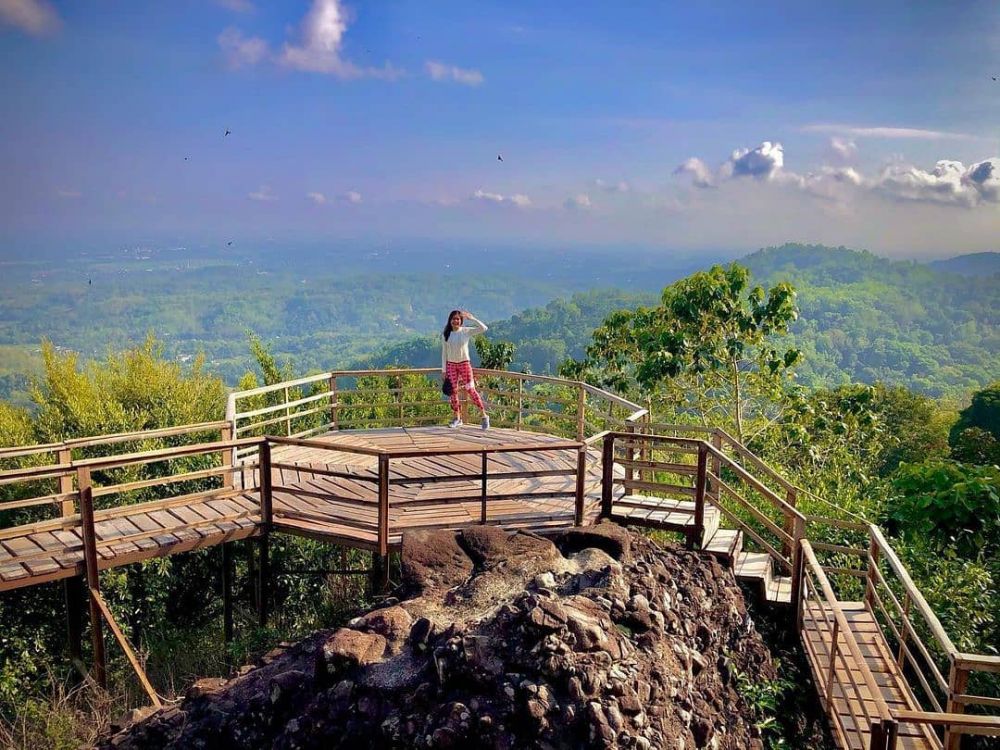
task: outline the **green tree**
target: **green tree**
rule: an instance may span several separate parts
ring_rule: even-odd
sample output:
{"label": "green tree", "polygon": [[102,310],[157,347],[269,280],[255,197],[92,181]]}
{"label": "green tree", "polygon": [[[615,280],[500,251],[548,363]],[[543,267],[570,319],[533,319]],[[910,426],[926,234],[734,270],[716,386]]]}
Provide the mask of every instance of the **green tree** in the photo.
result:
{"label": "green tree", "polygon": [[515,345],[508,341],[500,341],[492,342],[482,335],[474,338],[474,345],[480,360],[480,366],[485,369],[498,370],[507,370],[514,358],[515,352]]}
{"label": "green tree", "polygon": [[952,428],[949,437],[953,457],[957,460],[977,464],[1000,464],[1000,380],[973,394],[970,405],[959,413],[959,418]]}
{"label": "green tree", "polygon": [[613,313],[594,333],[585,361],[566,363],[562,373],[576,377],[583,376],[598,384],[655,398],[674,411],[692,411],[701,419],[732,426],[742,441],[748,414],[776,419],[776,409],[801,355],[797,349],[777,347],[775,339],[785,334],[798,314],[793,287],[780,282],[767,291],[759,286],[750,287],[750,273],[744,266],[733,264],[727,267],[713,266],[709,271],[696,273],[663,289],[660,306]]}

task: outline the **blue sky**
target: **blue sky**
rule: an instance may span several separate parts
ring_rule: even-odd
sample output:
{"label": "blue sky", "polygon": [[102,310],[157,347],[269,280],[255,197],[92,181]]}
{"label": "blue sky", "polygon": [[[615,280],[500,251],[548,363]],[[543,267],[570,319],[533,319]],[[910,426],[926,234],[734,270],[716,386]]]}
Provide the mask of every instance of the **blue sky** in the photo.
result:
{"label": "blue sky", "polygon": [[186,242],[415,238],[552,246],[637,244],[673,250],[726,249],[741,251],[789,240],[844,244],[898,257],[926,257],[1000,248],[1000,80],[1000,8],[995,3],[471,2],[312,0],[276,3],[248,0],[184,2],[0,0],[0,91],[0,239],[4,242]]}

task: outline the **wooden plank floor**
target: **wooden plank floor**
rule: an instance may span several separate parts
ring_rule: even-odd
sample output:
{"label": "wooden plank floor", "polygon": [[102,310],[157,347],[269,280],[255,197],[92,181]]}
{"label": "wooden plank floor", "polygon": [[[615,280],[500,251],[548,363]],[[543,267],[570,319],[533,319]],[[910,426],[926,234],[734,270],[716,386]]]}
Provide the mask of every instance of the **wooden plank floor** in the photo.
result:
{"label": "wooden plank floor", "polygon": [[[333,432],[311,439],[330,444],[330,449],[295,446],[273,446],[272,463],[286,466],[274,469],[273,514],[276,529],[365,548],[374,548],[377,543],[377,485],[378,457],[337,450],[337,445],[405,451],[486,448],[509,445],[524,446],[565,442],[561,437],[499,428],[486,431],[475,428],[422,427]],[[399,547],[403,531],[418,529],[454,529],[481,523],[481,453],[392,458],[389,464],[390,492],[389,547]],[[488,455],[487,523],[532,530],[542,533],[574,525],[577,454],[573,449],[529,453],[507,452]],[[590,450],[585,488],[586,522],[593,522],[600,511],[600,451]],[[349,473],[352,477],[331,477],[308,469]]]}
{"label": "wooden plank floor", "polygon": [[[247,537],[256,533],[259,522],[259,499],[255,493],[220,490],[213,494],[159,501],[100,510],[95,513],[95,530],[98,546],[99,570],[150,558],[174,554]],[[81,574],[83,570],[83,546],[79,525],[68,525],[60,519],[0,530],[0,591],[42,583]]]}
{"label": "wooden plank floor", "polygon": [[[885,703],[893,715],[898,710],[922,710],[905,681],[878,625],[863,602],[843,602],[840,607]],[[870,715],[875,714],[874,703],[865,690],[860,668],[848,655],[847,660],[856,683],[862,686],[862,696],[847,694],[835,684],[831,710],[841,718],[847,730],[846,736],[840,734],[834,725],[834,735],[840,746],[846,750],[868,750],[869,732],[867,727],[857,727],[853,715],[864,716],[865,712],[860,704],[862,699]],[[822,609],[828,609],[828,605],[810,600],[807,604],[802,637],[814,679],[821,692],[825,689],[830,661],[830,634],[823,624]],[[928,727],[900,723],[896,747],[902,750],[940,750],[941,742]],[[844,683],[850,684],[838,657],[838,667]],[[827,610],[827,615],[832,622],[833,615]]]}

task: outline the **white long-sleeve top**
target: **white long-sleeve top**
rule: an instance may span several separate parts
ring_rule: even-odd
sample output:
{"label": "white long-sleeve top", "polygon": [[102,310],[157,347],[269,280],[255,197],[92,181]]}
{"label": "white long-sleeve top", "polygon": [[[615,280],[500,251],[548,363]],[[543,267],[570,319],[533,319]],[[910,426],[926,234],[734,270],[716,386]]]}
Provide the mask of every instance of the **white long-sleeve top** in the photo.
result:
{"label": "white long-sleeve top", "polygon": [[447,362],[460,362],[470,360],[469,343],[473,337],[484,333],[488,330],[487,326],[477,319],[470,315],[465,318],[465,322],[472,322],[472,326],[463,326],[456,330],[451,331],[447,340],[442,339],[442,358],[441,365],[442,373],[446,373]]}

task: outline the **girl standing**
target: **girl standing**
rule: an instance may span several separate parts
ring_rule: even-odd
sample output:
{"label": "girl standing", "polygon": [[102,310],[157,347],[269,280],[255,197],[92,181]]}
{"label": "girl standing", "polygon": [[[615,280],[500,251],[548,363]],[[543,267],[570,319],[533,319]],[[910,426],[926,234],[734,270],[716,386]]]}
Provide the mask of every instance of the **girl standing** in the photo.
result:
{"label": "girl standing", "polygon": [[[452,310],[443,331],[442,354],[442,379],[449,378],[452,386],[450,404],[455,416],[450,426],[454,428],[462,426],[459,397],[460,388],[466,389],[471,399],[482,412],[482,429],[489,429],[490,421],[481,397],[475,387],[469,352],[469,342],[474,336],[487,332],[487,326],[467,311]],[[466,319],[473,324],[467,327],[463,326]]]}

